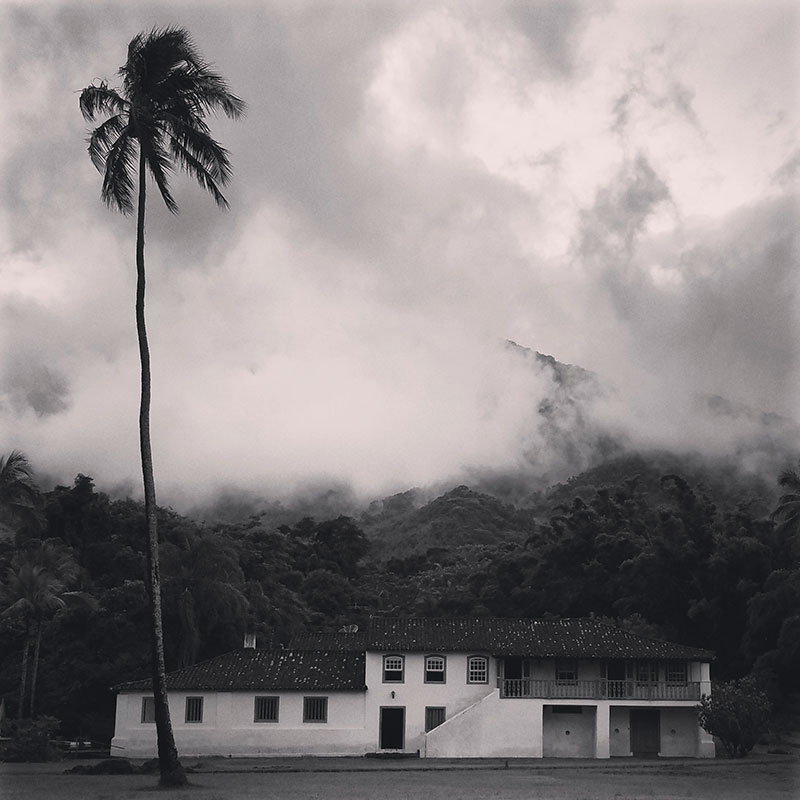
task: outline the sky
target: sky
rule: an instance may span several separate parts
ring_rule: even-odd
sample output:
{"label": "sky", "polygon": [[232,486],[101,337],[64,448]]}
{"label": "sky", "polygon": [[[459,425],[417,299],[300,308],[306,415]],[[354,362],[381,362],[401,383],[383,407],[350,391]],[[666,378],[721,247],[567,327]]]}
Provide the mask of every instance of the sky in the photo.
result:
{"label": "sky", "polygon": [[[510,470],[559,459],[539,436],[537,408],[553,388],[552,377],[502,347],[506,339],[592,371],[610,390],[591,405],[592,425],[624,434],[630,445],[733,453],[745,437],[787,437],[785,427],[763,432],[758,411],[800,423],[798,230],[800,7],[785,0],[594,0],[392,1],[76,2],[4,0],[0,11],[0,450],[23,449],[43,483],[69,483],[80,472],[111,493],[139,496],[138,361],[134,320],[135,220],[107,209],[100,200],[101,177],[85,153],[88,128],[77,109],[80,89],[105,78],[114,86],[130,39],[140,31],[175,24],[188,28],[199,50],[249,106],[245,119],[211,119],[213,134],[230,150],[234,171],[225,212],[186,178],[172,183],[181,213],[172,217],[152,191],[147,208],[148,329],[153,359],[153,445],[159,501],[182,509],[225,489],[279,497],[308,485],[341,484],[364,498],[461,478],[475,469]],[[747,413],[721,420],[698,411],[697,397],[718,396]]]}

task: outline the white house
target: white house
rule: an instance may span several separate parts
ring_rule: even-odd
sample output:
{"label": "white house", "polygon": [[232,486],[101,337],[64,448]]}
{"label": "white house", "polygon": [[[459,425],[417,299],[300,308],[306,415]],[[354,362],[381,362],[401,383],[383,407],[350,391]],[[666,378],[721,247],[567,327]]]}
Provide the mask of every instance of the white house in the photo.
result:
{"label": "white house", "polygon": [[[300,635],[284,650],[259,650],[252,645],[168,675],[169,702],[177,747],[184,756],[352,755],[382,752],[418,753],[423,757],[570,757],[653,756],[714,757],[713,739],[699,726],[695,709],[702,694],[710,694],[710,652],[637,635],[596,620],[372,618],[365,632]],[[154,757],[157,748],[149,680],[115,686],[118,695],[113,753],[130,757]]]}

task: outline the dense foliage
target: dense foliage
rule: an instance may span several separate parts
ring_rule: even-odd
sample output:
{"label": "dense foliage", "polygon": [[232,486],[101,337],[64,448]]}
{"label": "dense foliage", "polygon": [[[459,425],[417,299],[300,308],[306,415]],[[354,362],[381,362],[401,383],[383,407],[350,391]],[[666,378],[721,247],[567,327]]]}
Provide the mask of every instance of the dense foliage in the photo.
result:
{"label": "dense foliage", "polygon": [[766,731],[769,723],[771,708],[771,703],[767,693],[760,689],[751,677],[716,684],[712,696],[702,696],[699,712],[700,723],[705,730],[719,739],[728,754],[734,758],[741,758],[747,755]]}
{"label": "dense foliage", "polygon": [[[513,507],[463,486],[426,503],[415,495],[392,497],[356,516],[322,520],[304,516],[289,524],[275,524],[274,508],[236,522],[202,523],[167,509],[159,509],[167,666],[170,670],[241,646],[244,632],[256,632],[260,646],[279,645],[301,628],[337,629],[347,624],[363,624],[370,615],[602,616],[638,632],[715,650],[714,679],[729,680],[757,672],[778,691],[800,690],[800,533],[788,513],[771,518],[770,510],[781,507],[777,495],[765,495],[758,484],[718,484],[689,469],[664,472],[662,463],[631,458],[580,476],[533,497],[528,507]],[[148,675],[149,652],[145,576],[145,524],[142,504],[97,493],[92,478],[79,474],[74,483],[38,495],[37,514],[8,526],[0,544],[5,613],[0,617],[0,690],[11,717],[17,714],[23,652],[31,640],[30,619],[12,608],[10,575],[45,543],[76,565],[63,573],[55,589],[92,598],[94,603],[55,603],[37,619],[41,636],[35,691],[28,668],[27,704],[35,698],[34,713],[60,718],[64,735],[107,741],[113,736],[114,684]]]}

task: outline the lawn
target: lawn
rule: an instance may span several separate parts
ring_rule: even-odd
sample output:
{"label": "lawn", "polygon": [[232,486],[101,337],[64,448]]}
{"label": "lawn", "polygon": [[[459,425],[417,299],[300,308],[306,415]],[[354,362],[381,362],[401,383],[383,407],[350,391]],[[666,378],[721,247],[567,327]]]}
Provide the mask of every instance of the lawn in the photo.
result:
{"label": "lawn", "polygon": [[247,798],[269,798],[315,800],[417,800],[441,800],[491,798],[510,800],[673,800],[688,798],[711,800],[795,800],[800,794],[800,763],[796,759],[778,758],[757,760],[672,763],[668,762],[547,764],[535,765],[510,763],[509,767],[476,764],[427,767],[424,761],[402,767],[386,767],[325,770],[313,767],[308,771],[284,771],[280,768],[229,761],[224,771],[200,771],[191,775],[192,786],[182,790],[156,791],[156,776],[102,776],[66,775],[55,765],[0,765],[0,796],[5,800],[139,800],[154,793],[160,799],[196,797],[200,800],[243,800]]}

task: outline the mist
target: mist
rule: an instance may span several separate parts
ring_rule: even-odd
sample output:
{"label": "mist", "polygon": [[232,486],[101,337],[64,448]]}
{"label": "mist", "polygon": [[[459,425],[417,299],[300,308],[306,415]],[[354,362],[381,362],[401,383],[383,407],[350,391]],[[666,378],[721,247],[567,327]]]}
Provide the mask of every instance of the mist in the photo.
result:
{"label": "mist", "polygon": [[[221,4],[138,4],[133,8],[63,2],[3,6],[2,87],[5,105],[0,152],[0,431],[4,450],[23,449],[45,484],[70,483],[77,473],[92,475],[102,491],[138,497],[138,362],[133,314],[134,223],[102,207],[99,176],[87,158],[76,92],[99,76],[113,78],[131,36],[154,25],[180,23],[250,107],[245,121],[213,121],[212,130],[231,152],[235,173],[226,214],[182,178],[173,185],[182,213],[171,218],[153,194],[147,211],[148,326],[153,358],[153,443],[159,502],[183,510],[261,498],[300,503],[329,491],[342,509],[407,489],[509,480],[533,486],[562,480],[614,453],[647,450],[684,451],[774,475],[798,452],[798,159],[793,71],[798,14],[783,3],[740,4],[724,13],[718,5],[498,3],[488,10],[461,4],[356,4],[343,14],[338,4],[240,3],[232,16]],[[566,385],[548,363],[508,346],[507,340],[590,372]]]}

